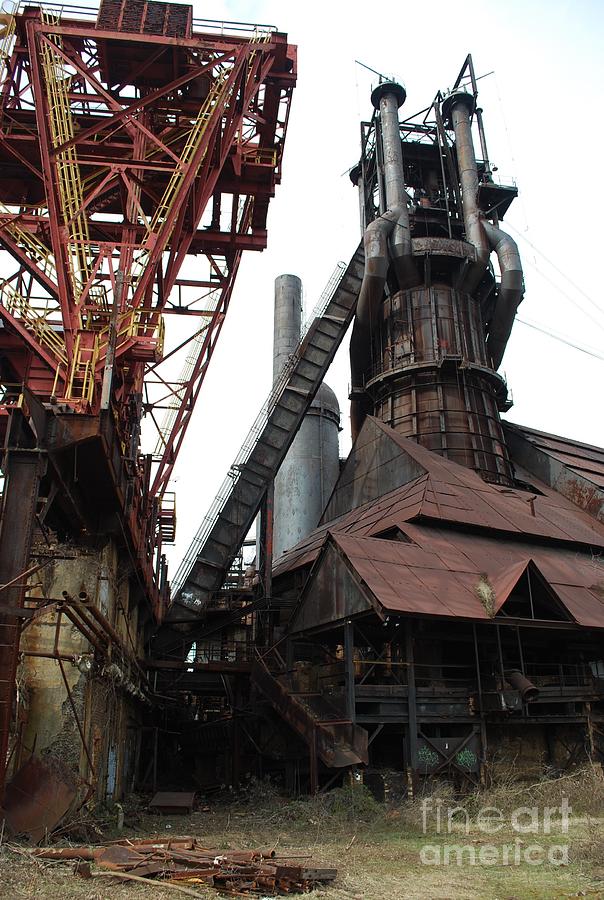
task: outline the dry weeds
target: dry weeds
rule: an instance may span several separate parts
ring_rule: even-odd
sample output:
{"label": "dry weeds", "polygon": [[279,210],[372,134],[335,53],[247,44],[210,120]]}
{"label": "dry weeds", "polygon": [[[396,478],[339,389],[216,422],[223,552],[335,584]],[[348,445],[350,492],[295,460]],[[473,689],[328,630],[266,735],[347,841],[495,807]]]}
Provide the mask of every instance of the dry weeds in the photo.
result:
{"label": "dry weeds", "polygon": [[[421,864],[420,851],[425,842],[460,843],[460,830],[448,836],[421,833],[421,798],[390,810],[376,803],[365,789],[347,787],[316,798],[293,800],[281,797],[269,783],[253,782],[243,794],[183,817],[144,816],[138,826],[122,834],[137,837],[153,834],[193,834],[206,844],[222,849],[251,848],[276,845],[279,854],[310,855],[321,865],[338,867],[339,877],[334,885],[316,890],[312,895],[323,900],[515,900],[549,900],[584,896],[604,898],[604,818],[604,782],[597,770],[587,769],[568,777],[526,784],[510,777],[506,782],[462,799],[470,825],[462,840],[480,847],[486,838],[476,827],[475,816],[483,806],[499,804],[507,812],[519,806],[546,803],[553,806],[566,796],[575,813],[568,836],[570,848],[569,866],[491,866],[469,865],[442,867]],[[162,885],[143,886],[80,880],[72,873],[72,865],[37,862],[5,847],[0,849],[0,897],[75,900],[110,900],[174,897]],[[459,802],[448,785],[441,785],[431,798]],[[499,846],[518,837],[508,828],[489,840]],[[217,898],[216,892],[199,884],[200,895]]]}

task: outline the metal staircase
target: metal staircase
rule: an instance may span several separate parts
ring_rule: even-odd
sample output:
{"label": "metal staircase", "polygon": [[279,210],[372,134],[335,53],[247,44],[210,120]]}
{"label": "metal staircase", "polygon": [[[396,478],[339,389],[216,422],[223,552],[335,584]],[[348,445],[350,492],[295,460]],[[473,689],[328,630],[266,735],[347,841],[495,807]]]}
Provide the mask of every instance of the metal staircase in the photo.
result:
{"label": "metal staircase", "polygon": [[274,648],[262,657],[258,654],[252,669],[252,681],[275,710],[307,744],[310,750],[329,768],[338,768],[368,764],[368,732],[344,716],[320,694],[298,692],[293,689],[284,663]]}
{"label": "metal staircase", "polygon": [[354,315],[364,269],[364,252],[361,244],[345,269],[336,270],[321,297],[308,330],[289,360],[243,445],[220,491],[202,524],[175,576],[172,586],[172,595],[177,603],[190,609],[202,611],[205,603],[222,585],[232,562],[242,544],[259,510],[267,489],[274,478],[326,373]]}

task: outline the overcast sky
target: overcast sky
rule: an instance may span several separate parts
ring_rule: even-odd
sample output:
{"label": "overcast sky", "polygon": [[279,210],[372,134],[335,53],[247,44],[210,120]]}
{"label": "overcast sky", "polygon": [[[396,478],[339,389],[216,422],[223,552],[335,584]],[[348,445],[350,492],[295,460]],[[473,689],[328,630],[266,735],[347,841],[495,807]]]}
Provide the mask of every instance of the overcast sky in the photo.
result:
{"label": "overcast sky", "polygon": [[[489,153],[503,180],[515,179],[521,192],[503,223],[520,245],[527,291],[518,315],[604,355],[604,303],[601,290],[603,246],[601,219],[603,200],[601,163],[604,5],[597,2],[451,2],[355,4],[339,2],[215,2],[194,4],[195,15],[277,25],[298,47],[299,70],[285,152],[283,180],[270,207],[268,250],[244,256],[230,308],[170,487],[177,491],[178,543],[170,553],[172,575],[235,456],[271,385],[273,281],[286,271],[302,277],[307,311],[312,309],[338,260],[349,260],[359,240],[357,195],[346,173],[359,157],[359,121],[371,115],[370,92],[377,79],[354,63],[355,58],[407,85],[406,117],[428,105],[437,91],[451,86],[468,52],[472,52],[477,74],[495,72],[480,81],[480,103],[483,108]],[[522,324],[516,325],[502,365],[515,403],[506,417],[522,424],[604,446],[602,399],[604,362],[560,344]],[[348,338],[326,378],[338,395],[342,410],[341,454],[350,449],[348,417]]]}

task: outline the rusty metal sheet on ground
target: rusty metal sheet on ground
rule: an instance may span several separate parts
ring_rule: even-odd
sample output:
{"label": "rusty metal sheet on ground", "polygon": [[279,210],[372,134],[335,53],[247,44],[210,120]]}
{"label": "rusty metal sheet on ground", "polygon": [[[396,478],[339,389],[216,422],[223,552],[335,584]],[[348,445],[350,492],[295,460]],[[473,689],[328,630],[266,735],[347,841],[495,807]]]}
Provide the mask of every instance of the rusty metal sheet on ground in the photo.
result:
{"label": "rusty metal sheet on ground", "polygon": [[25,835],[36,844],[54,830],[71,807],[77,795],[79,784],[75,776],[55,760],[45,760],[32,756],[12,778],[6,787],[2,813],[12,833]]}
{"label": "rusty metal sheet on ground", "polygon": [[194,804],[195,796],[195,792],[175,792],[157,792],[152,799],[149,805],[150,809],[160,812],[169,813],[176,813],[191,812]]}

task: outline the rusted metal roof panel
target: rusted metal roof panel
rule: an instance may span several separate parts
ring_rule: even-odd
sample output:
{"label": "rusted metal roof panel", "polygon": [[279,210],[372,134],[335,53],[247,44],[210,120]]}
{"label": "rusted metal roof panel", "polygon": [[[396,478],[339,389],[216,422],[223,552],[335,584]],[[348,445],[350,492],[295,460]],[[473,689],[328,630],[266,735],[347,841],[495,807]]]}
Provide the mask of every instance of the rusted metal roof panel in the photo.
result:
{"label": "rusted metal roof panel", "polygon": [[551,454],[555,455],[572,467],[581,467],[591,469],[604,477],[604,448],[579,442],[560,436],[546,433],[515,424],[510,423],[511,427],[519,432],[535,446],[540,448]]}
{"label": "rusted metal roof panel", "polygon": [[604,628],[604,566],[590,555],[552,548],[437,529],[425,526],[407,524],[404,529],[417,545],[335,533],[331,537],[385,611],[484,620],[491,618],[477,591],[480,581],[486,579],[494,595],[494,613],[499,612],[529,565],[535,566],[553,594],[568,611],[569,618],[584,626]]}
{"label": "rusted metal roof panel", "polygon": [[555,435],[548,434],[507,422],[505,428],[508,443],[514,462],[553,488],[600,522],[604,522],[604,448],[578,442]]}
{"label": "rusted metal roof panel", "polygon": [[405,523],[425,520],[458,526],[469,526],[487,533],[507,534],[517,539],[532,538],[554,542],[604,548],[604,525],[576,506],[571,500],[544,484],[535,482],[536,491],[507,488],[485,483],[478,474],[443,458],[394,432],[382,423],[376,423],[420,465],[426,469],[426,474],[352,511],[315,531],[278,561],[275,571],[275,576],[308,564],[316,558],[329,530],[334,534],[352,534],[370,538],[395,527],[401,528]]}
{"label": "rusted metal roof panel", "polygon": [[604,604],[593,592],[584,587],[578,586],[556,585],[556,593],[578,623],[584,626],[589,627],[601,628],[604,617]]}

